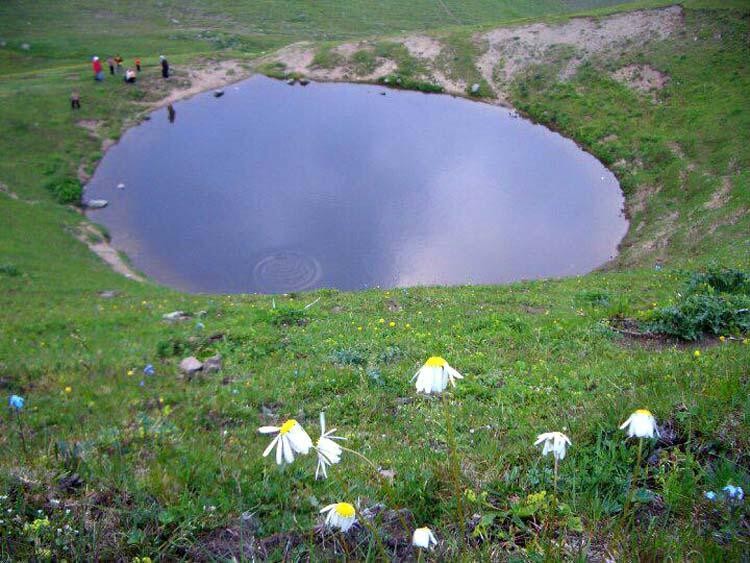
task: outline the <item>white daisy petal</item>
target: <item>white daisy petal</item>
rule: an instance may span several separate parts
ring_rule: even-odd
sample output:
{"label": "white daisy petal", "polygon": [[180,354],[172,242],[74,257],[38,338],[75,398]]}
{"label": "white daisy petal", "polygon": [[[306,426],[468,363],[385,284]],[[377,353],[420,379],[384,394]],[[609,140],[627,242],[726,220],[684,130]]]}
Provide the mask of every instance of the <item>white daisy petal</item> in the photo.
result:
{"label": "white daisy petal", "polygon": [[276,436],[265,450],[263,453],[263,457],[265,457],[269,454],[280,438],[279,436]]}
{"label": "white daisy petal", "polygon": [[551,452],[557,461],[565,459],[567,446],[572,444],[571,440],[564,434],[560,432],[547,432],[537,436],[537,438],[534,444],[535,446],[543,444],[542,455],[545,456]]}

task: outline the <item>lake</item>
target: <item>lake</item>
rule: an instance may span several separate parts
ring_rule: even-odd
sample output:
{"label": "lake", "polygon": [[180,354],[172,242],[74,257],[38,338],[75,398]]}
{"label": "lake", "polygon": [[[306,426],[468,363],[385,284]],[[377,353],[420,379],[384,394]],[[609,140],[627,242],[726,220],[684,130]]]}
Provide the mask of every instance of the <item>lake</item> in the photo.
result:
{"label": "lake", "polygon": [[107,208],[87,212],[90,219],[108,227],[114,247],[127,253],[135,267],[159,283],[190,292],[227,293],[281,293],[327,287],[349,290],[424,285],[490,284],[588,273],[612,258],[629,225],[623,213],[623,196],[614,174],[570,140],[499,107],[448,96],[390,90],[378,86],[314,82],[304,87],[257,76],[225,89],[221,98],[209,92],[174,105],[174,121],[163,108],[129,131],[106,154],[86,189],[85,198],[109,200]]}

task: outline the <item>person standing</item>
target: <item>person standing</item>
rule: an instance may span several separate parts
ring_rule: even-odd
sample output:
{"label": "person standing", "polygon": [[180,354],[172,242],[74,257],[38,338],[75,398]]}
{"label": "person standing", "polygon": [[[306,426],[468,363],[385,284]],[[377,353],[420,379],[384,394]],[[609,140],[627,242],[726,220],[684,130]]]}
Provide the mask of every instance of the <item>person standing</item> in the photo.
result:
{"label": "person standing", "polygon": [[168,104],[167,108],[168,116],[168,120],[170,123],[174,123],[176,115],[176,112],[172,104]]}
{"label": "person standing", "polygon": [[70,100],[71,102],[71,109],[80,109],[80,96],[78,91],[77,90],[73,90],[71,94]]}
{"label": "person standing", "polygon": [[162,55],[160,55],[161,66],[162,72],[162,77],[164,78],[168,78],[169,76],[169,64],[166,58]]}
{"label": "person standing", "polygon": [[123,59],[120,54],[117,54],[114,59],[114,61],[116,64],[116,72],[119,73],[122,71],[122,67]]}
{"label": "person standing", "polygon": [[104,74],[103,74],[101,61],[100,61],[98,56],[94,56],[92,60],[92,66],[94,74],[95,81],[102,81],[104,78]]}
{"label": "person standing", "polygon": [[116,74],[115,73],[115,63],[114,58],[110,56],[109,58],[108,56],[107,63],[109,67],[110,73],[112,75]]}
{"label": "person standing", "polygon": [[137,72],[141,72],[141,59],[136,57],[135,62]]}

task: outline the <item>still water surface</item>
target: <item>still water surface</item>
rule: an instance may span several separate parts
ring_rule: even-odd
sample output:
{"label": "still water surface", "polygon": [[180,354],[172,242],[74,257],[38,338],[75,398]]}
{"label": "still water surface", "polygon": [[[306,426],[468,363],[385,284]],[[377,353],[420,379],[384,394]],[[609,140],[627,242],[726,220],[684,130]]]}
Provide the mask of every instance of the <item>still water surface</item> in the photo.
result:
{"label": "still water surface", "polygon": [[109,199],[108,208],[89,212],[90,219],[108,226],[114,247],[127,253],[136,267],[160,283],[196,293],[285,292],[324,287],[344,289],[424,285],[486,284],[586,273],[610,259],[628,228],[617,178],[597,160],[560,135],[512,115],[508,110],[452,97],[386,90],[377,86],[315,83],[294,87],[263,77],[255,77],[226,89],[224,97],[204,94],[175,105],[176,119],[170,123],[165,109],[154,113],[148,121],[128,131],[106,155],[87,188],[85,197]]}

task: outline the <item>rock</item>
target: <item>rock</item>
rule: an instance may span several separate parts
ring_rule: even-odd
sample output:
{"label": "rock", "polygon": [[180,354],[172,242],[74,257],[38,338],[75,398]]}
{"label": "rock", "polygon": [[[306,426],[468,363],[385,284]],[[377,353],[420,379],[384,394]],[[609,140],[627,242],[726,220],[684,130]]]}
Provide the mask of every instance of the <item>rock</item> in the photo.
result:
{"label": "rock", "polygon": [[307,86],[310,82],[309,80],[305,78],[301,78],[300,80],[299,78],[299,84],[302,86]]}
{"label": "rock", "polygon": [[217,372],[221,370],[222,366],[222,359],[221,354],[215,354],[217,355],[208,358],[204,361],[203,366],[203,372],[208,373]]}
{"label": "rock", "polygon": [[480,89],[480,85],[478,83],[474,83],[471,87],[471,94],[478,94]]}
{"label": "rock", "polygon": [[106,290],[98,293],[99,297],[106,299],[110,299],[116,297],[118,294],[118,292],[114,290]]}
{"label": "rock", "polygon": [[105,207],[108,205],[108,201],[103,199],[93,199],[95,200],[90,200],[84,203],[85,207],[92,209],[100,209]]}
{"label": "rock", "polygon": [[26,51],[30,50],[30,44],[28,43],[24,43],[20,46],[21,48],[21,49]]}
{"label": "rock", "polygon": [[285,82],[290,86],[295,84],[296,83],[296,79],[294,78],[290,78]]}
{"label": "rock", "polygon": [[60,488],[65,491],[72,492],[81,487],[84,483],[80,476],[76,473],[66,475],[59,479],[58,483]]}
{"label": "rock", "polygon": [[174,311],[169,313],[163,314],[163,319],[169,321],[176,321],[185,320],[191,317],[183,311],[177,310],[179,311]]}
{"label": "rock", "polygon": [[213,94],[215,98],[218,98],[223,96],[224,95],[224,91],[222,90],[215,90]]}
{"label": "rock", "polygon": [[396,475],[396,471],[389,469],[381,469],[377,472],[383,477],[391,482],[393,482],[394,479]]}
{"label": "rock", "polygon": [[182,360],[179,367],[182,372],[187,375],[191,375],[203,369],[203,363],[196,358],[191,356]]}

